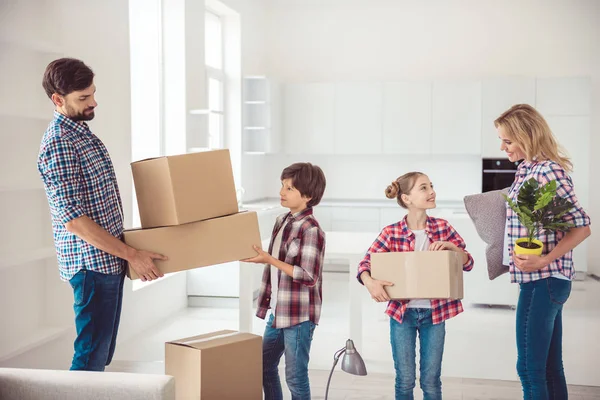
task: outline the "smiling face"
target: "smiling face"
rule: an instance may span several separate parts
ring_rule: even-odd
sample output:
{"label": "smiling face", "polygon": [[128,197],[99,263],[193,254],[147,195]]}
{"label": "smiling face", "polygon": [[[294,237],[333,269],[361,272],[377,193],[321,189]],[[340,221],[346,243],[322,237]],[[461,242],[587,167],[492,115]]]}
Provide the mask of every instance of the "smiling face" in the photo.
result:
{"label": "smiling face", "polygon": [[402,194],[402,200],[409,210],[424,210],[436,208],[436,194],[433,185],[427,175],[421,175],[416,178],[412,188],[408,194]]}
{"label": "smiling face", "polygon": [[498,125],[497,129],[498,135],[501,141],[501,145],[500,150],[505,152],[511,162],[516,162],[525,159],[526,156],[524,152],[512,138],[508,136],[506,130],[502,125]]}

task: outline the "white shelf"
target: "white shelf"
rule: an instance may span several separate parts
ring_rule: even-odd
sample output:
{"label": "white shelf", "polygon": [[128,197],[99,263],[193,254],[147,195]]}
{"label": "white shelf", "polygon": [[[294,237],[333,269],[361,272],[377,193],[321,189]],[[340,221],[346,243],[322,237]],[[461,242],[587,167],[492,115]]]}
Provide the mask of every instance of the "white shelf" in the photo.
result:
{"label": "white shelf", "polygon": [[263,100],[258,100],[254,101],[245,101],[244,104],[251,105],[264,105],[268,104],[268,102]]}
{"label": "white shelf", "polygon": [[73,327],[70,326],[66,327],[41,327],[33,334],[23,339],[16,343],[10,343],[4,342],[0,348],[0,362],[8,360],[35,348],[59,338],[69,332]]}
{"label": "white shelf", "polygon": [[244,127],[245,130],[265,130],[268,128],[264,127]]}
{"label": "white shelf", "polygon": [[267,152],[253,151],[245,151],[244,154],[251,155],[265,155],[266,153]]}
{"label": "white shelf", "polygon": [[56,251],[54,246],[47,247],[41,248],[34,250],[24,250],[17,252],[15,252],[0,254],[0,270],[6,268],[30,263],[35,261],[47,259],[51,258],[56,257]]}

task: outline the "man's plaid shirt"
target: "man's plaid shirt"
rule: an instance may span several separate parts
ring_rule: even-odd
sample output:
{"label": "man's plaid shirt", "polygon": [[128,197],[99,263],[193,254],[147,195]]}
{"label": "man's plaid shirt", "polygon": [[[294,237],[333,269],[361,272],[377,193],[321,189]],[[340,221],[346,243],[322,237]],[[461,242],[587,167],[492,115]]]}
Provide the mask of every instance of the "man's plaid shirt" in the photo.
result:
{"label": "man's plaid shirt", "polygon": [[125,261],[98,249],[66,230],[65,223],[82,216],[87,216],[115,237],[122,238],[123,230],[123,212],[117,180],[109,154],[101,140],[92,133],[86,123],[74,121],[55,111],[54,117],[42,139],[37,163],[39,172],[43,181],[51,213],[55,244],[61,279],[66,281],[71,279],[79,270],[84,269],[109,274],[119,274],[124,270]]}

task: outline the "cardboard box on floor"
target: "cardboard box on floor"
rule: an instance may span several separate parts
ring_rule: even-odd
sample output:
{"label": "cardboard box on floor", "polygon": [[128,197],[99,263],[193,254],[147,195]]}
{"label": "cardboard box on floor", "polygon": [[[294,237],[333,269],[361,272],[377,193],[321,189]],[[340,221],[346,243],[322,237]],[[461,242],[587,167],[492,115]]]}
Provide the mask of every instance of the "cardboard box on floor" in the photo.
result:
{"label": "cardboard box on floor", "polygon": [[459,253],[451,251],[419,251],[417,252],[397,252],[375,253],[371,254],[371,275],[375,279],[393,282],[395,286],[386,286],[385,289],[390,298],[398,300],[405,299],[463,299],[463,271],[462,257]]}
{"label": "cardboard box on floor", "polygon": [[[169,273],[245,259],[256,256],[253,244],[262,248],[257,216],[256,212],[242,212],[231,215],[182,225],[149,229],[142,229],[125,231],[124,236],[125,243],[137,249],[146,250],[165,255],[170,259],[166,261],[154,261],[157,268],[164,273]],[[132,279],[139,279],[138,275],[128,266],[127,275]]]}
{"label": "cardboard box on floor", "polygon": [[218,150],[155,158],[138,161],[131,164],[142,228],[148,228],[178,225],[238,213],[238,206],[229,150]]}
{"label": "cardboard box on floor", "polygon": [[205,400],[236,400],[240,399],[255,400],[262,400],[262,337],[256,335],[227,330],[212,333],[184,339],[167,342],[165,346],[165,374],[175,376],[176,388],[176,400],[196,399]]}

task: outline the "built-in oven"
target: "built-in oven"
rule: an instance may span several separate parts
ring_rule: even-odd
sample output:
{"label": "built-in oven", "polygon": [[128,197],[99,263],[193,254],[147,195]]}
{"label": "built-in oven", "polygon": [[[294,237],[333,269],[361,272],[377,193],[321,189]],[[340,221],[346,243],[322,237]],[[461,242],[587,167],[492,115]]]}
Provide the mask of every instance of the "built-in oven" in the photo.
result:
{"label": "built-in oven", "polygon": [[520,161],[512,162],[505,158],[503,159],[482,159],[482,192],[486,192],[490,191],[503,189],[511,186],[514,180],[516,171]]}

